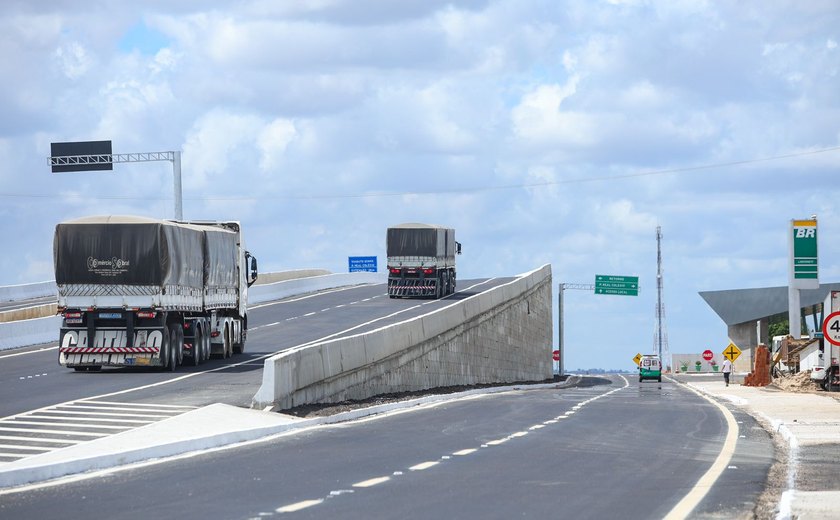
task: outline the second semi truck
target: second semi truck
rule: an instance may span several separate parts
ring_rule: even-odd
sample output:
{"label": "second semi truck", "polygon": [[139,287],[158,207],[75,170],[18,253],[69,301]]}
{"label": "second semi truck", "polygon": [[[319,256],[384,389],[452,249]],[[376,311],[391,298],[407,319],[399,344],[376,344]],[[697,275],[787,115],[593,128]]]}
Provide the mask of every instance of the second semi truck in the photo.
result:
{"label": "second semi truck", "polygon": [[461,253],[461,244],[455,241],[455,229],[426,224],[408,223],[388,228],[386,240],[389,297],[428,297],[439,298],[454,292],[456,285],[456,274],[455,255]]}

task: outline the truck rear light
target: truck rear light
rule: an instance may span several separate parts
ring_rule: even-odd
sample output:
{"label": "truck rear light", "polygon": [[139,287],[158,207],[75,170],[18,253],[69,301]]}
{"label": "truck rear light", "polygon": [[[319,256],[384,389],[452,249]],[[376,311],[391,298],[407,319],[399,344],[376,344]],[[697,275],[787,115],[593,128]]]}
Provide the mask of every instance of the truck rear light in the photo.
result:
{"label": "truck rear light", "polygon": [[155,318],[156,314],[156,311],[138,311],[137,313],[137,317],[139,318],[143,318],[150,319]]}
{"label": "truck rear light", "polygon": [[82,312],[65,312],[64,315],[65,318],[81,318],[82,316]]}
{"label": "truck rear light", "polygon": [[426,268],[422,270],[424,274],[429,275],[434,273],[434,268]]}
{"label": "truck rear light", "polygon": [[400,274],[401,270],[398,268],[390,268],[390,273],[395,274]]}
{"label": "truck rear light", "polygon": [[220,332],[218,331],[212,331],[210,335],[210,336],[214,338],[219,336],[220,334]]}

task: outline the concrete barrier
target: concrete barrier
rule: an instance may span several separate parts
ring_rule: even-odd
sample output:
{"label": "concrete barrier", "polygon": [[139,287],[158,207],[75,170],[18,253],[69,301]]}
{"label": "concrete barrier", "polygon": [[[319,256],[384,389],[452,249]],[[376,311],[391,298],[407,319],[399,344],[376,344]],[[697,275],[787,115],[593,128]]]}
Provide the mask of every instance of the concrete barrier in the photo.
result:
{"label": "concrete barrier", "polygon": [[38,344],[58,341],[58,332],[61,322],[61,316],[50,316],[38,318],[4,323],[0,324],[0,350]]}
{"label": "concrete barrier", "polygon": [[300,294],[354,285],[387,283],[387,273],[355,272],[348,273],[331,274],[286,280],[259,285],[254,285],[249,288],[248,295],[249,306]]}
{"label": "concrete barrier", "polygon": [[533,381],[543,381],[552,377],[551,268],[545,265],[506,284],[449,305],[429,314],[369,332],[281,352],[264,362],[263,382],[252,403],[256,409],[272,405],[285,409],[304,404],[361,399],[384,393],[420,390],[442,386]]}
{"label": "concrete barrier", "polygon": [[18,285],[4,286],[0,286],[0,301],[14,301],[53,296],[57,296],[57,288],[54,281],[46,281],[37,283]]}
{"label": "concrete barrier", "polygon": [[47,304],[0,312],[0,323],[13,322],[11,321],[25,320],[56,315],[57,311],[57,303],[50,303],[52,304]]}
{"label": "concrete barrier", "polygon": [[263,285],[288,280],[333,274],[329,271],[324,269],[297,269],[299,270],[294,270],[265,273],[260,273],[254,285]]}

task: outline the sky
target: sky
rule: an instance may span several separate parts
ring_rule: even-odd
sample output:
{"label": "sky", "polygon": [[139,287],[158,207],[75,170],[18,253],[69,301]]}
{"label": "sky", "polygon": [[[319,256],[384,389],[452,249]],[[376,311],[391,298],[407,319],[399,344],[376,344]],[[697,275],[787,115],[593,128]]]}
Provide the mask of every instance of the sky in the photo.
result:
{"label": "sky", "polygon": [[632,368],[635,354],[654,352],[657,257],[656,227],[661,226],[665,323],[671,353],[721,352],[729,343],[725,325],[697,294],[702,291],[787,285],[789,220],[818,216],[821,282],[840,282],[840,4],[835,0],[754,2],[545,0],[350,0],[134,1],[3,0],[0,11],[0,229],[6,246],[0,253],[0,286],[53,280],[52,239],[57,222],[88,215],[122,214],[175,218],[172,167],[169,162],[118,163],[111,172],[50,173],[50,142],[112,140],[114,153],[182,151],[183,218],[242,221],[246,240],[264,272],[313,267],[346,273],[348,256],[377,256],[384,268],[386,227],[408,221],[453,226],[464,253],[458,258],[458,279],[512,276],[552,264],[555,344],[558,283],[593,284],[596,274],[639,276],[640,296],[600,296],[584,290],[564,291],[566,368]]}

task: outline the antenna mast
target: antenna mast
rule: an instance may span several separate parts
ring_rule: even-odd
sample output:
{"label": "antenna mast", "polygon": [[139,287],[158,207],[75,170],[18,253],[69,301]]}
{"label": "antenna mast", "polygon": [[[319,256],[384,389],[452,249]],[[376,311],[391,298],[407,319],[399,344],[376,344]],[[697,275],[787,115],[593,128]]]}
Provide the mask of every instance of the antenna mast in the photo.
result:
{"label": "antenna mast", "polygon": [[657,226],[656,230],[657,246],[657,294],[656,317],[656,328],[654,338],[654,345],[656,353],[660,356],[665,370],[671,370],[671,358],[668,345],[667,332],[665,321],[664,289],[662,263],[661,242],[662,237],[661,226]]}

